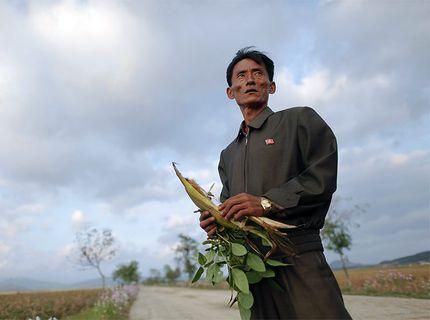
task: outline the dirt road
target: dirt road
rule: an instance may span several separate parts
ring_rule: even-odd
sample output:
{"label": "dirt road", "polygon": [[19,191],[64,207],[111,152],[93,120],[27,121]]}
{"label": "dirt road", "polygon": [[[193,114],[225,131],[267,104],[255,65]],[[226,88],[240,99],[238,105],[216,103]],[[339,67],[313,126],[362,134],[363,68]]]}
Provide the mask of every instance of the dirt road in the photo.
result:
{"label": "dirt road", "polygon": [[[230,295],[229,291],[165,287],[141,287],[139,295],[131,310],[130,316],[130,320],[169,320],[173,319],[184,320],[240,320],[238,309],[234,308],[230,309],[227,305]],[[382,297],[352,296],[344,296],[346,306],[354,320],[366,320],[370,319],[383,320],[430,319],[430,300],[410,299]]]}

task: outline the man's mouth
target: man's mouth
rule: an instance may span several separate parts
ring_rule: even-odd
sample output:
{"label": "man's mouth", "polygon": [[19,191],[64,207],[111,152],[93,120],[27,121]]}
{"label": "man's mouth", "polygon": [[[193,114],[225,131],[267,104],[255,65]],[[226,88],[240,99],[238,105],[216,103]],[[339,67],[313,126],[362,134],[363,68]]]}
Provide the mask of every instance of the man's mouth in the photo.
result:
{"label": "man's mouth", "polygon": [[245,91],[245,94],[250,93],[254,93],[259,92],[255,89],[249,89]]}

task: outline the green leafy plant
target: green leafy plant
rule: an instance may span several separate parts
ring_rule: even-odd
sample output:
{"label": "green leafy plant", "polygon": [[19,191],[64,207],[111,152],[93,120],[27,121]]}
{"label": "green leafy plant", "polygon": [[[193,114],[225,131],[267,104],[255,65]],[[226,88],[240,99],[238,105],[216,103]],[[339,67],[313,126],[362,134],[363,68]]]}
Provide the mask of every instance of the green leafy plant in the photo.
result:
{"label": "green leafy plant", "polygon": [[112,275],[114,280],[118,280],[122,283],[127,284],[138,283],[140,278],[138,263],[138,262],[134,260],[129,263],[130,264],[125,264],[119,265]]}
{"label": "green leafy plant", "polygon": [[[288,239],[286,234],[279,229],[295,228],[295,226],[287,225],[274,220],[263,217],[248,217],[241,221],[232,221],[226,220],[211,199],[212,195],[204,190],[193,180],[184,178],[175,165],[173,164],[174,169],[191,200],[196,204],[200,211],[207,211],[215,218],[217,225],[217,231],[215,236],[203,242],[207,247],[204,254],[199,253],[198,260],[200,266],[197,270],[191,282],[197,282],[206,271],[206,281],[216,284],[226,280],[231,290],[230,306],[237,302],[242,320],[250,319],[254,299],[249,285],[257,283],[265,278],[273,283],[276,288],[283,289],[274,281],[275,273],[273,268],[287,266],[287,264],[270,258],[274,251],[282,252],[285,256],[294,255],[294,249],[292,244]],[[228,276],[224,277],[223,269],[227,269]]]}
{"label": "green leafy plant", "polygon": [[[269,259],[265,258],[259,250],[249,245],[248,240],[242,232],[233,232],[224,230],[223,232],[219,232],[216,237],[207,240],[202,243],[207,246],[204,253],[198,253],[198,261],[200,265],[194,276],[192,282],[198,281],[206,271],[206,280],[213,284],[217,284],[223,281],[227,281],[231,290],[230,306],[237,302],[242,319],[250,319],[251,312],[250,310],[254,303],[254,299],[248,285],[257,283],[264,278],[274,278],[275,276],[274,268],[288,265],[277,260]],[[223,269],[227,269],[227,277],[224,276]],[[271,279],[274,283],[275,279]]]}
{"label": "green leafy plant", "polygon": [[183,234],[179,234],[179,244],[175,249],[176,259],[182,266],[182,271],[188,276],[188,280],[192,280],[191,279],[196,270],[196,262],[195,260],[197,255],[198,249],[198,242],[189,236]]}

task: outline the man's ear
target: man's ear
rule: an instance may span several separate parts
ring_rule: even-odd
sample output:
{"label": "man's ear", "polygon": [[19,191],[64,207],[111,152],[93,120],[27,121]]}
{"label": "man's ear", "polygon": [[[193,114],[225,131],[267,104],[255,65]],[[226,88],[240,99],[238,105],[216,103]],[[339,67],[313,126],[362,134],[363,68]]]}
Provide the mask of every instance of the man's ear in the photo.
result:
{"label": "man's ear", "polygon": [[269,93],[272,94],[276,92],[276,83],[273,81],[272,81],[269,86]]}
{"label": "man's ear", "polygon": [[234,98],[234,93],[232,89],[230,88],[232,87],[227,87],[226,92],[227,95],[229,99],[234,99],[235,97]]}

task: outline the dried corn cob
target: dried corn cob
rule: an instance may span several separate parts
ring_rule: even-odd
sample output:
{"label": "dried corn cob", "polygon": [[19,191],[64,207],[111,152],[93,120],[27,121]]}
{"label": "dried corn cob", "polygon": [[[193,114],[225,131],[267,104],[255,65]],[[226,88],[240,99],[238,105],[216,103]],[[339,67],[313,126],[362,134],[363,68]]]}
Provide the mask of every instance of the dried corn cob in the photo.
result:
{"label": "dried corn cob", "polygon": [[[244,232],[249,232],[270,243],[272,248],[266,255],[266,259],[276,248],[278,248],[287,255],[294,255],[294,251],[292,243],[289,241],[286,234],[279,231],[279,229],[288,229],[295,228],[295,226],[286,224],[264,217],[258,217],[250,216],[242,222],[228,220],[224,218],[216,205],[212,202],[208,193],[193,180],[184,177],[176,167],[175,163],[172,163],[175,172],[181,182],[184,186],[186,191],[190,198],[201,211],[208,211],[215,219],[217,224],[231,230],[240,230]],[[255,223],[252,225],[247,223],[250,221]]]}

